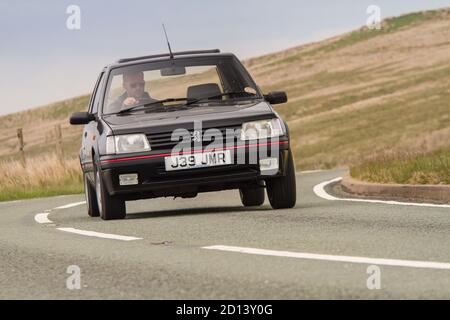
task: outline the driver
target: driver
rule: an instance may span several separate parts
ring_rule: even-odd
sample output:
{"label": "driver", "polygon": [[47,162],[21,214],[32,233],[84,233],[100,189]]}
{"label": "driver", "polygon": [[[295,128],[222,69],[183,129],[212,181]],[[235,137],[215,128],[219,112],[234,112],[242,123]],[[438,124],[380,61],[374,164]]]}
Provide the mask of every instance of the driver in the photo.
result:
{"label": "driver", "polygon": [[136,105],[144,103],[151,103],[157,101],[151,97],[145,90],[145,86],[144,73],[141,71],[132,71],[123,74],[123,87],[125,91],[122,95],[117,98],[112,104],[113,107],[127,108]]}

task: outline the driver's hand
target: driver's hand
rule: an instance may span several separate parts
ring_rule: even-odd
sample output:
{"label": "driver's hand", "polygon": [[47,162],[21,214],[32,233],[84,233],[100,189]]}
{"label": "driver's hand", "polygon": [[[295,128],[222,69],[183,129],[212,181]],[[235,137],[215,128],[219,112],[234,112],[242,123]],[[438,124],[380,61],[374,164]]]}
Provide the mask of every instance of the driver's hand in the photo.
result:
{"label": "driver's hand", "polygon": [[133,97],[130,97],[126,98],[123,102],[123,106],[127,107],[135,105],[139,103],[139,100],[138,100]]}

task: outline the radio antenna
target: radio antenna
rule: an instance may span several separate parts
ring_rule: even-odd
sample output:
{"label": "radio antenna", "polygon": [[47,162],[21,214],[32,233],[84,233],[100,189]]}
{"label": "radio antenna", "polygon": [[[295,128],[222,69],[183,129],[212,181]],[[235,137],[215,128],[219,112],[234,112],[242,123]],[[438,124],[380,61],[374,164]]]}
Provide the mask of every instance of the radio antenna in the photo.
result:
{"label": "radio antenna", "polygon": [[174,59],[174,55],[173,55],[169,41],[166,30],[164,23],[162,25],[164,31],[165,37],[167,41],[168,48],[169,50],[171,60],[172,59]]}

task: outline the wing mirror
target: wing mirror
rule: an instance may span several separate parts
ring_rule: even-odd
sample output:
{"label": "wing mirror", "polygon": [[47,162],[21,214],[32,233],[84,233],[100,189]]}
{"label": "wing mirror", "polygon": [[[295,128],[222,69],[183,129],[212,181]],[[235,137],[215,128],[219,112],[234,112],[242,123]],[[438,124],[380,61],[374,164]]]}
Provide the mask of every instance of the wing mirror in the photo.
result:
{"label": "wing mirror", "polygon": [[87,124],[92,121],[96,120],[96,118],[94,114],[91,114],[87,112],[75,112],[74,114],[73,112],[70,118],[70,124],[75,125]]}
{"label": "wing mirror", "polygon": [[286,92],[282,91],[273,91],[275,92],[271,92],[266,95],[264,95],[265,100],[269,102],[271,104],[279,104],[286,103],[288,100]]}

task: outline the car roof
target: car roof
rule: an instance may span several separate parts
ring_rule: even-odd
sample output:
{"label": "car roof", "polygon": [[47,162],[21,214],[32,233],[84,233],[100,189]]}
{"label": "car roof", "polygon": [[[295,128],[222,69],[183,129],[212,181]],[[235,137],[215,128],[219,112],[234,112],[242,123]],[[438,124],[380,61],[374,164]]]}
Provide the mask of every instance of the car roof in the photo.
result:
{"label": "car roof", "polygon": [[204,57],[234,57],[234,54],[230,53],[221,53],[219,49],[215,49],[211,50],[188,51],[178,52],[174,52],[172,57],[169,53],[153,55],[145,56],[130,58],[124,58],[106,66],[105,66],[104,70],[133,65],[146,63],[151,62],[157,62],[184,59]]}

